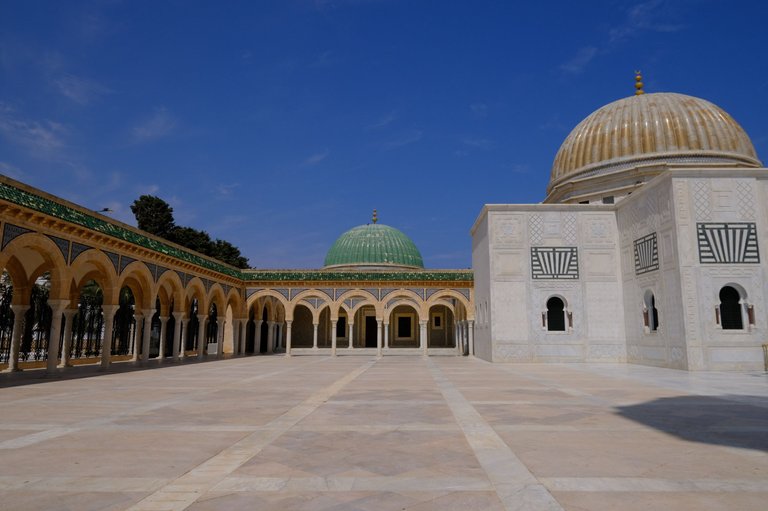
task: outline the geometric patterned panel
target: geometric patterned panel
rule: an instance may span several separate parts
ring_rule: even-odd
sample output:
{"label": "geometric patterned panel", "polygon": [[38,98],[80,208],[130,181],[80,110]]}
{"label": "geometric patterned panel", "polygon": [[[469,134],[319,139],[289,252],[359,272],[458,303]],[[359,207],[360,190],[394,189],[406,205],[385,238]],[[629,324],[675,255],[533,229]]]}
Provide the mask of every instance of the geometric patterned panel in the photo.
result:
{"label": "geometric patterned panel", "polygon": [[532,279],[566,279],[573,280],[579,278],[577,247],[531,247],[531,257]]}
{"label": "geometric patterned panel", "polygon": [[120,259],[119,272],[121,275],[126,266],[130,264],[131,263],[136,261],[136,259],[126,256],[121,256]]}
{"label": "geometric patterned panel", "polygon": [[55,243],[63,255],[65,262],[68,258],[69,254],[69,246],[70,242],[62,238],[50,235],[45,235]]}
{"label": "geometric patterned panel", "polygon": [[635,271],[636,275],[638,275],[659,269],[659,265],[657,241],[657,236],[655,232],[645,236],[634,241]]}
{"label": "geometric patterned panel", "polygon": [[104,255],[105,253],[114,266],[115,272],[119,274],[119,260],[120,256],[118,254],[107,251],[104,251]]}
{"label": "geometric patterned panel", "polygon": [[12,240],[21,235],[29,232],[33,232],[32,230],[18,226],[6,223],[4,227],[2,241],[2,249],[4,249]]}
{"label": "geometric patterned panel", "polygon": [[697,233],[700,264],[755,264],[760,262],[755,223],[739,222],[741,223],[697,223]]}
{"label": "geometric patterned panel", "polygon": [[92,247],[75,242],[72,242],[69,264],[70,264],[82,253],[92,248]]}

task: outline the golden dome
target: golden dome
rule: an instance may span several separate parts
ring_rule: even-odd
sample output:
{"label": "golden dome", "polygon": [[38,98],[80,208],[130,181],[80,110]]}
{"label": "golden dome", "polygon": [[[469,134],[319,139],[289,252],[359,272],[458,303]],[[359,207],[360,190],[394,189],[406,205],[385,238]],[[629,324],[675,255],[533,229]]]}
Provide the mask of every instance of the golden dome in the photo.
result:
{"label": "golden dome", "polygon": [[751,140],[738,123],[727,113],[717,106],[702,99],[675,93],[653,93],[633,96],[616,101],[597,110],[577,125],[565,140],[557,153],[552,167],[548,193],[569,180],[597,176],[637,166],[658,163],[715,163],[727,166],[740,166],[761,167]]}

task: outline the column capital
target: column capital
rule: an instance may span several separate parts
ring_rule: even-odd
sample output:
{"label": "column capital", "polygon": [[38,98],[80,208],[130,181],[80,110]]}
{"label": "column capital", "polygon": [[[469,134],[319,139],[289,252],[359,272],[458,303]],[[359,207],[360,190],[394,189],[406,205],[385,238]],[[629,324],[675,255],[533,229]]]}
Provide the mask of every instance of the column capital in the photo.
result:
{"label": "column capital", "polygon": [[184,312],[171,312],[172,315],[176,321],[183,321],[185,314]]}
{"label": "column capital", "polygon": [[79,311],[80,310],[76,308],[74,309],[70,308],[66,309],[62,312],[67,320],[68,321],[76,315]]}
{"label": "column capital", "polygon": [[152,318],[156,311],[156,309],[149,308],[147,309],[143,309],[142,311],[144,316],[148,318]]}
{"label": "column capital", "polygon": [[13,312],[17,316],[24,313],[29,309],[30,305],[29,304],[23,305],[25,304],[11,304],[10,307]]}
{"label": "column capital", "polygon": [[159,319],[160,320],[162,324],[164,324],[170,319],[169,316],[160,316]]}
{"label": "column capital", "polygon": [[197,318],[199,322],[202,322],[208,318],[208,314],[197,314]]}
{"label": "column capital", "polygon": [[110,314],[108,315],[113,315],[119,310],[120,306],[121,305],[101,305],[102,311],[105,315]]}
{"label": "column capital", "polygon": [[69,305],[70,301],[69,299],[47,299],[47,303],[52,309],[52,310],[61,312]]}

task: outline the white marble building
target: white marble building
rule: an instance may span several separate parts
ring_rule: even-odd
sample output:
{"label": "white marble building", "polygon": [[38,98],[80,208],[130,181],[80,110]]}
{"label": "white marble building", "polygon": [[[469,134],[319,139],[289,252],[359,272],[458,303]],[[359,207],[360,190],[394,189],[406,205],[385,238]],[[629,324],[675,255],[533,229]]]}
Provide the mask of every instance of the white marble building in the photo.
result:
{"label": "white marble building", "polygon": [[710,102],[679,94],[644,94],[640,94],[606,105],[581,122],[563,143],[555,159],[545,202],[533,205],[485,205],[472,229],[476,316],[475,353],[486,360],[518,362],[617,361],[692,370],[755,370],[764,367],[762,344],[768,342],[766,262],[768,231],[768,171],[759,161],[749,137],[729,115]]}

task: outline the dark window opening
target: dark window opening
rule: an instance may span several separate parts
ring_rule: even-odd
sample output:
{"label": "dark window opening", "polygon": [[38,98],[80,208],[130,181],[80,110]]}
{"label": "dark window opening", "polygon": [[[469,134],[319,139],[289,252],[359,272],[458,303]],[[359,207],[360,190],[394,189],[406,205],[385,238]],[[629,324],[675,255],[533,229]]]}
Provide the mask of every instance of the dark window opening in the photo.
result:
{"label": "dark window opening", "polygon": [[398,320],[397,327],[398,327],[397,334],[399,338],[412,338],[411,325],[411,318],[408,316],[399,316],[397,322]]}
{"label": "dark window opening", "polygon": [[604,204],[614,204],[614,196],[606,196],[602,198],[603,205]]}
{"label": "dark window opening", "polygon": [[659,326],[658,310],[655,303],[655,296],[651,295],[650,305],[651,313],[650,331],[657,331]]}
{"label": "dark window opening", "polygon": [[559,297],[552,297],[547,302],[547,331],[565,331],[565,326],[564,303]]}
{"label": "dark window opening", "polygon": [[725,286],[720,291],[719,295],[720,301],[721,325],[723,329],[730,329],[739,330],[743,329],[743,322],[740,302],[741,296],[737,290],[730,286]]}
{"label": "dark window opening", "polygon": [[346,337],[346,317],[339,317],[336,326],[336,336],[338,337],[342,337],[342,338]]}

